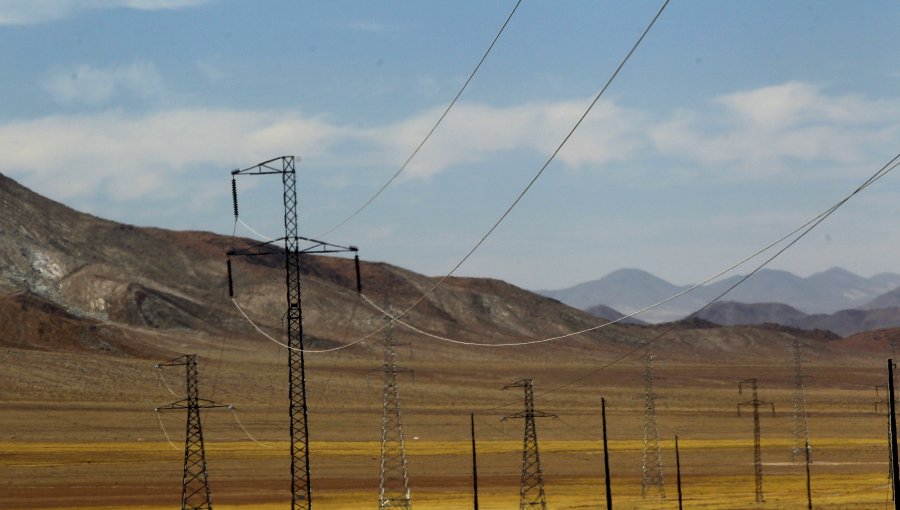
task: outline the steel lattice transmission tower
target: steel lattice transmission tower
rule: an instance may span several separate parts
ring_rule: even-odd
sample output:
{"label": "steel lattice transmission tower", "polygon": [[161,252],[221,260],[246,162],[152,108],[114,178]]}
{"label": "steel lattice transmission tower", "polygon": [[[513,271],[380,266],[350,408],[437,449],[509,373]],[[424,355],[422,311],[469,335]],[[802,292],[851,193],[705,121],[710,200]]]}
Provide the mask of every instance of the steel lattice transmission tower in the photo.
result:
{"label": "steel lattice transmission tower", "polygon": [[655,378],[653,370],[653,355],[649,354],[645,356],[645,369],[644,380],[645,384],[643,426],[642,487],[642,497],[646,497],[651,486],[656,486],[660,498],[666,498],[665,493],[662,460],[655,404],[657,399],[654,388]]}
{"label": "steel lattice transmission tower", "polygon": [[398,370],[393,330],[393,321],[387,317],[388,325],[384,328],[383,395],[383,405],[380,482],[379,493],[379,509],[397,508],[409,510],[411,506],[411,497],[408,482],[408,467],[401,421],[401,415],[398,380]]}
{"label": "steel lattice transmission tower", "polygon": [[502,422],[512,418],[524,418],[525,422],[523,449],[523,458],[520,488],[520,510],[536,509],[547,510],[546,501],[535,422],[535,418],[546,417],[556,418],[558,416],[534,410],[532,379],[524,379],[510,385],[504,386],[504,390],[516,387],[524,387],[524,395],[525,411],[502,418]]}
{"label": "steel lattice transmission tower", "polygon": [[771,406],[773,417],[775,414],[774,402],[763,402],[758,399],[758,390],[757,379],[752,378],[744,380],[739,383],[739,394],[742,394],[742,388],[745,383],[749,383],[752,388],[752,400],[742,402],[737,405],[738,416],[741,416],[741,406],[752,406],[753,410],[754,426],[754,459],[755,481],[756,502],[760,503],[764,501],[762,481],[761,444],[759,407],[762,405]]}
{"label": "steel lattice transmission tower", "polygon": [[[232,189],[235,220],[238,216],[237,190],[235,176],[242,175],[281,175],[283,184],[284,217],[285,237],[261,243],[245,250],[228,251],[229,293],[233,298],[233,288],[231,270],[231,256],[242,256],[279,255],[272,245],[283,240],[286,271],[286,287],[287,309],[285,316],[287,335],[289,378],[289,397],[292,510],[311,510],[308,417],[301,302],[301,283],[300,254],[305,253],[323,253],[358,252],[357,248],[352,246],[346,247],[298,236],[298,224],[295,156],[283,156],[266,161],[245,169],[232,171]],[[357,282],[357,291],[360,292],[359,261],[357,255],[356,260]],[[306,248],[300,249],[301,242],[307,244]]]}
{"label": "steel lattice transmission tower", "polygon": [[808,455],[809,435],[807,407],[804,385],[804,376],[802,368],[802,359],[801,344],[799,340],[795,338],[793,344],[794,370],[794,383],[793,404],[794,410],[792,428],[792,435],[793,439],[792,448],[792,461],[796,461],[801,456]]}
{"label": "steel lattice transmission tower", "polygon": [[162,367],[186,366],[186,398],[168,405],[157,408],[157,412],[165,410],[187,410],[184,455],[184,464],[182,494],[182,510],[212,510],[212,505],[201,421],[200,410],[209,408],[230,407],[207,400],[199,398],[199,379],[196,354],[190,354],[156,365],[157,370]]}

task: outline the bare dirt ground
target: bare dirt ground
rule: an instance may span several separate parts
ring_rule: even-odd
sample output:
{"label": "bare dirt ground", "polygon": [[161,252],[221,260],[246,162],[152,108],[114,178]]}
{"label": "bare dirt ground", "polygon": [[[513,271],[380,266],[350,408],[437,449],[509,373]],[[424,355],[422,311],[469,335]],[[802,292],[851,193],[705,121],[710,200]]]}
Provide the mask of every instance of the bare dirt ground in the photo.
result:
{"label": "bare dirt ground", "polygon": [[[502,386],[527,376],[534,379],[536,408],[560,416],[537,421],[549,508],[599,508],[604,501],[599,398],[607,398],[614,503],[620,509],[677,508],[673,440],[679,434],[685,507],[709,509],[806,508],[805,465],[791,460],[793,369],[788,349],[750,363],[732,347],[704,356],[677,356],[661,346],[656,357],[659,426],[665,474],[665,499],[654,491],[641,498],[643,361],[635,356],[602,370],[619,355],[578,346],[546,346],[517,350],[456,348],[422,341],[398,351],[401,364],[415,373],[400,380],[413,503],[416,508],[447,509],[472,507],[469,412],[476,412],[481,509],[516,508],[521,464],[522,421],[500,419],[522,409],[521,389],[502,391]],[[56,353],[7,348],[0,351],[0,509],[158,509],[179,507],[183,456],[184,414],[168,411],[158,417],[153,408],[182,398],[184,372],[173,368],[156,371],[153,360],[98,354]],[[200,355],[201,397],[235,405],[238,411],[212,410],[203,415],[213,500],[217,509],[272,509],[289,507],[285,351],[268,342],[159,336],[158,347],[173,353],[194,352]],[[873,347],[863,355],[810,353],[805,367],[812,452],[812,495],[815,508],[881,508],[888,497],[886,417],[874,411],[875,385],[886,382],[886,357]],[[308,357],[312,480],[314,507],[324,509],[371,508],[377,506],[381,423],[381,358],[376,347]],[[751,377],[759,378],[760,398],[776,404],[776,415],[762,413],[764,505],[754,501],[752,422],[749,411],[737,417],[736,404],[752,397],[738,394],[737,381]]]}

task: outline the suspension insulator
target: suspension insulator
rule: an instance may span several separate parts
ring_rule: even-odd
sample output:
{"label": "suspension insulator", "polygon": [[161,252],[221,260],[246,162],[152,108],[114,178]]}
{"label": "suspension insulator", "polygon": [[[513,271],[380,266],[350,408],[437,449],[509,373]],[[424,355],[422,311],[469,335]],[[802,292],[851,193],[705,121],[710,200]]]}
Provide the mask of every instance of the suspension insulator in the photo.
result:
{"label": "suspension insulator", "polygon": [[229,298],[234,296],[233,290],[232,267],[232,262],[230,258],[227,261],[227,270],[228,284]]}
{"label": "suspension insulator", "polygon": [[237,191],[237,187],[236,180],[233,176],[232,181],[232,188],[233,206],[234,216],[236,220],[238,217],[238,208]]}
{"label": "suspension insulator", "polygon": [[357,291],[360,295],[362,290],[361,284],[360,261],[357,253],[354,258],[355,262],[356,277]]}

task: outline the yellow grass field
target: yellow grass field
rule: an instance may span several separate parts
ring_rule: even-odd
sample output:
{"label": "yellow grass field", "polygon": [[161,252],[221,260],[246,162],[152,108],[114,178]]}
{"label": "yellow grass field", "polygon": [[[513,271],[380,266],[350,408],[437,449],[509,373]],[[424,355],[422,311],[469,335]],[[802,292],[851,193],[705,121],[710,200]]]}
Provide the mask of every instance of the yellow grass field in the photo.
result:
{"label": "yellow grass field", "polygon": [[[500,419],[521,409],[522,391],[501,391],[502,386],[525,376],[534,378],[536,408],[560,416],[537,421],[548,509],[605,508],[599,399],[607,398],[614,507],[618,509],[677,509],[674,436],[679,435],[685,509],[806,509],[805,464],[792,460],[791,364],[706,363],[658,354],[657,412],[665,480],[665,499],[652,489],[645,499],[641,495],[643,365],[632,359],[557,390],[559,386],[594,370],[598,361],[569,353],[560,363],[546,364],[540,351],[509,359],[466,357],[449,350],[427,358],[406,360],[416,377],[402,380],[400,389],[414,509],[467,509],[473,507],[468,413],[475,412],[478,441],[479,503],[480,509],[518,509],[523,421]],[[6,350],[0,354],[0,363],[13,375],[0,392],[0,510],[136,509],[157,510],[180,508],[185,414],[172,411],[157,416],[153,408],[176,400],[148,361]],[[213,354],[201,357],[202,395],[215,401],[236,404],[237,414],[224,410],[204,411],[203,422],[213,500],[216,510],[289,509],[290,488],[284,358],[278,351],[230,350],[222,359]],[[807,390],[812,457],[812,500],[816,509],[878,509],[890,500],[885,415],[874,411],[874,385],[883,382],[882,359],[858,357],[840,361],[817,360],[805,367],[811,377]],[[381,384],[369,374],[380,366],[377,357],[348,356],[341,359],[313,358],[309,364],[312,495],[316,510],[377,508],[381,427]],[[764,504],[755,503],[751,412],[737,416],[736,404],[751,397],[737,392],[737,381],[750,376],[760,379],[760,398],[776,403],[776,416],[767,411],[761,417]],[[174,394],[180,389],[177,372],[164,375]],[[40,367],[49,363],[71,371],[44,373]],[[236,416],[258,442],[254,442],[239,426]]]}

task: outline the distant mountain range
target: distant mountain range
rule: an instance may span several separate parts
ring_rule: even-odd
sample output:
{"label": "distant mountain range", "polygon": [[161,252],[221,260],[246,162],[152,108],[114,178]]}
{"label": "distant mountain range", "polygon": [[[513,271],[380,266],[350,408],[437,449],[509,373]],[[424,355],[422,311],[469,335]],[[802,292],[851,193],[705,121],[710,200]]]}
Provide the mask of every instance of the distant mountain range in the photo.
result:
{"label": "distant mountain range", "polygon": [[853,309],[843,310],[830,314],[806,314],[790,306],[779,303],[758,303],[750,304],[731,302],[717,302],[696,316],[720,325],[748,325],[777,324],[805,330],[826,330],[845,336],[864,331],[900,326],[900,307],[891,307],[872,309]]}
{"label": "distant mountain range", "polygon": [[[736,324],[769,322],[799,327],[796,322],[808,316],[824,316],[847,310],[880,310],[900,307],[900,275],[893,273],[881,273],[866,279],[842,268],[833,268],[804,278],[785,271],[763,269],[723,297],[732,304],[727,310],[720,306],[706,312],[700,317],[716,322],[726,316],[754,322],[730,322]],[[536,291],[571,306],[585,310],[602,305],[624,314],[630,314],[669,298],[691,287],[674,285],[645,271],[634,269],[621,269],[596,280],[576,285],[565,289]],[[652,323],[679,320],[694,312],[738,282],[743,276],[734,276],[698,288],[665,304],[640,314],[635,318]],[[739,314],[736,304],[755,304],[752,314],[745,306]],[[759,317],[778,318],[759,322]]]}

